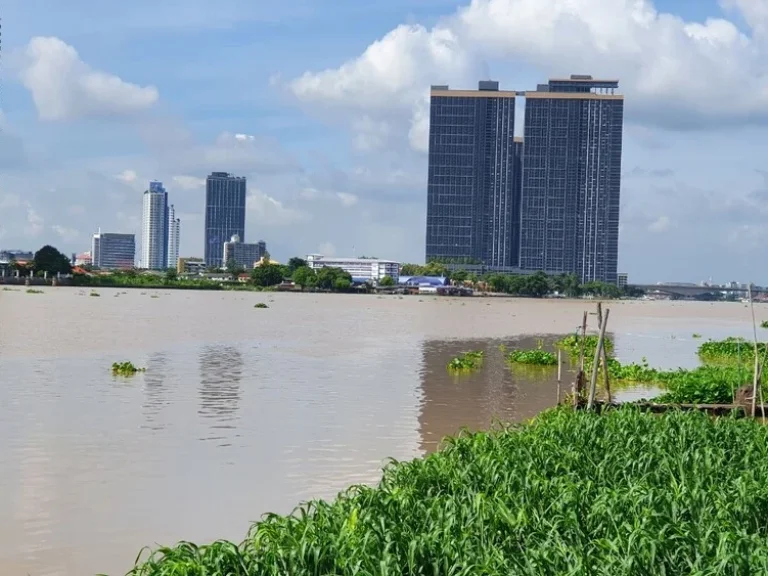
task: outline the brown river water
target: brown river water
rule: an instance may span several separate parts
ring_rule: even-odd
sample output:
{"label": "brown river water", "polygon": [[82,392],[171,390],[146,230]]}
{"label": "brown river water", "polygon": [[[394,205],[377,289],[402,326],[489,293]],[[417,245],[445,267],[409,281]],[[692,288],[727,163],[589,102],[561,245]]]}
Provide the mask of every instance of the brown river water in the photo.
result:
{"label": "brown river water", "polygon": [[[99,299],[78,288],[46,288],[43,294],[27,294],[24,289],[0,293],[0,574],[42,576],[126,573],[142,546],[224,538],[241,541],[250,523],[269,511],[288,513],[301,500],[331,496],[352,483],[375,483],[385,458],[412,459],[436,448],[441,438],[464,428],[486,428],[496,421],[524,421],[556,402],[556,370],[511,370],[505,366],[498,345],[531,347],[576,330],[584,310],[595,311],[589,301],[244,293],[99,289]],[[740,303],[652,302],[610,302],[609,328],[619,359],[638,362],[644,356],[656,367],[695,366],[696,332],[709,339],[735,335],[751,337],[750,310]],[[479,372],[459,377],[447,373],[445,364],[459,352],[484,349],[488,358]],[[112,378],[111,362],[129,360],[148,371],[131,378]],[[650,397],[654,390],[622,390],[622,398]],[[768,316],[768,307],[759,307],[758,322]],[[255,302],[266,302],[270,309],[254,309]]]}

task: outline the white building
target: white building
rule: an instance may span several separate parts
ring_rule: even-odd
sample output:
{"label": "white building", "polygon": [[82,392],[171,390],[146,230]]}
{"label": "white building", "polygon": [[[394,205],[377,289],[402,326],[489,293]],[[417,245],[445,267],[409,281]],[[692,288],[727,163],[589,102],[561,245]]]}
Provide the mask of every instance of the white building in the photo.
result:
{"label": "white building", "polygon": [[391,277],[397,284],[399,277],[400,263],[393,261],[376,259],[346,258],[329,257],[315,254],[307,256],[307,265],[314,270],[318,270],[324,267],[332,267],[339,268],[349,273],[355,281],[369,281],[378,282],[386,276]]}
{"label": "white building", "polygon": [[169,206],[168,227],[168,245],[167,268],[176,268],[178,263],[180,239],[180,219],[176,218],[175,213],[175,209],[173,205]]}
{"label": "white building", "polygon": [[143,196],[142,234],[141,267],[150,270],[161,270],[166,268],[168,259],[168,212],[167,193],[161,182],[152,181]]}

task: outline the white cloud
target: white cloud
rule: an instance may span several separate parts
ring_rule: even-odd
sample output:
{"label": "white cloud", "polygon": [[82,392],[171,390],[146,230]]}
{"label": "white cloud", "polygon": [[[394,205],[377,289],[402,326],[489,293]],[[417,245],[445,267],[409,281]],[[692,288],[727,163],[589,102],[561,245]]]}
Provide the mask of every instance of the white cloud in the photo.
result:
{"label": "white cloud", "polygon": [[122,182],[129,183],[134,183],[137,179],[137,174],[134,170],[126,169],[119,174],[114,177]]}
{"label": "white cloud", "polygon": [[306,187],[301,190],[299,197],[305,200],[311,201],[324,200],[329,200],[338,202],[345,207],[351,207],[356,205],[359,201],[358,196],[352,193],[346,192],[339,192],[333,193],[329,192],[325,192],[313,187]]}
{"label": "white cloud", "polygon": [[176,176],[173,176],[172,180],[177,188],[184,190],[193,190],[205,187],[206,181],[204,178],[200,178],[192,176],[184,175],[180,175]]}
{"label": "white cloud", "polygon": [[0,210],[5,209],[17,208],[21,206],[22,202],[20,196],[16,194],[5,194],[0,197]]}
{"label": "white cloud", "polygon": [[57,224],[50,227],[60,238],[66,242],[70,242],[80,237],[79,231],[75,229],[62,226]]}
{"label": "white cloud", "polygon": [[357,196],[350,193],[340,192],[336,194],[336,195],[339,200],[344,207],[349,207],[353,206],[357,204],[359,200]]}
{"label": "white cloud", "polygon": [[665,231],[669,229],[670,225],[670,219],[666,216],[662,215],[650,224],[648,226],[648,231],[655,233],[660,233]]}
{"label": "white cloud", "polygon": [[[362,54],[336,68],[306,73],[287,84],[295,96],[306,103],[353,114],[350,123],[358,143],[369,144],[373,135],[385,133],[393,123],[408,139],[413,150],[425,150],[428,119],[426,101],[429,85],[449,83],[454,87],[473,88],[483,75],[483,63],[487,58],[530,65],[544,72],[541,77],[579,73],[620,78],[622,91],[627,94],[629,113],[646,115],[653,109],[655,122],[671,126],[696,123],[745,122],[768,117],[768,52],[765,45],[741,33],[731,21],[713,17],[702,23],[688,22],[672,14],[657,11],[650,0],[475,0],[430,29],[419,25],[401,25],[370,45]],[[743,12],[747,21],[758,30],[768,21],[768,4],[760,0],[731,0]],[[508,89],[536,89],[528,77],[523,85],[515,85],[523,79],[514,76],[500,78]],[[727,98],[712,86],[734,86]]]}
{"label": "white cloud", "polygon": [[40,235],[44,228],[44,220],[42,216],[29,205],[27,205],[26,211],[27,215],[25,231],[25,234],[32,237]]}
{"label": "white cloud", "polygon": [[248,193],[246,204],[248,213],[262,226],[284,226],[304,221],[310,220],[311,216],[301,211],[287,207],[280,201],[258,189],[251,188]]}
{"label": "white cloud", "polygon": [[155,104],[159,97],[157,89],[153,86],[141,86],[127,82],[115,75],[93,69],[83,62],[75,49],[57,37],[36,37],[31,39],[26,48],[25,59],[21,72],[22,83],[31,93],[40,118],[44,120],[67,120],[90,116],[119,116],[147,109]]}
{"label": "white cloud", "polygon": [[233,135],[235,140],[244,142],[247,141],[253,141],[255,140],[255,136],[241,133],[237,133]]}

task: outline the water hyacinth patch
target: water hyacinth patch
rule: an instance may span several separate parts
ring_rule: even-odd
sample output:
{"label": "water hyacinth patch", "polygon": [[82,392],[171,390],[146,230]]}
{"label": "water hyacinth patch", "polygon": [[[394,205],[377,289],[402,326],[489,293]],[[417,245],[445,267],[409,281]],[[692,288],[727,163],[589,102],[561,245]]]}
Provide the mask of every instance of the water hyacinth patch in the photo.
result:
{"label": "water hyacinth patch", "polygon": [[[730,337],[723,340],[717,341],[710,340],[701,344],[698,349],[698,355],[703,362],[712,363],[754,363],[755,347],[754,343],[739,337]],[[765,357],[766,353],[766,343],[758,343],[757,348],[758,353],[761,357]]]}
{"label": "water hyacinth patch", "polygon": [[480,367],[484,358],[484,351],[469,351],[455,357],[448,363],[447,368],[448,370],[454,372],[469,371]]}
{"label": "water hyacinth patch", "polygon": [[113,375],[124,376],[130,376],[135,374],[147,370],[144,368],[140,368],[136,367],[133,363],[129,361],[123,362],[113,362],[111,369]]}
{"label": "water hyacinth patch", "polygon": [[557,355],[552,352],[543,349],[543,341],[538,339],[537,348],[530,350],[514,350],[508,354],[506,358],[509,363],[516,364],[534,365],[543,366],[553,366],[557,365]]}
{"label": "water hyacinth patch", "polygon": [[399,575],[490,575],[593,574],[620,576],[643,574],[768,574],[768,540],[764,528],[768,510],[768,428],[751,419],[710,418],[701,413],[672,411],[662,415],[645,414],[636,408],[628,407],[598,414],[560,409],[543,414],[529,424],[503,430],[461,436],[448,442],[442,451],[421,459],[388,466],[378,487],[353,487],[331,502],[306,503],[290,516],[269,515],[255,525],[240,546],[224,542],[198,547],[187,542],[146,555],[130,576],[195,576],[225,574],[232,576]]}

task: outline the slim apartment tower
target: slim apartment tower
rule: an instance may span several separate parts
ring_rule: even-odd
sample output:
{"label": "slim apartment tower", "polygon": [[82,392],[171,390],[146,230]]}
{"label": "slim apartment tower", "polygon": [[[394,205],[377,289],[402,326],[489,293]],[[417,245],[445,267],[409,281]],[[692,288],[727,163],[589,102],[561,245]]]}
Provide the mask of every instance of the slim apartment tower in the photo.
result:
{"label": "slim apartment tower", "polygon": [[426,260],[503,267],[518,266],[519,210],[519,187],[515,185],[515,153],[514,131],[515,91],[499,91],[498,81],[481,81],[477,90],[450,90],[448,86],[431,86],[426,241]]}
{"label": "slim apartment tower", "polygon": [[142,250],[141,267],[150,270],[161,270],[167,268],[168,252],[168,195],[161,181],[151,181],[143,197],[142,238]]}
{"label": "slim apartment tower", "polygon": [[169,209],[168,224],[168,250],[167,263],[166,267],[176,269],[178,263],[180,239],[180,219],[176,218],[174,205],[170,205]]}
{"label": "slim apartment tower", "polygon": [[246,178],[234,176],[225,172],[213,172],[206,178],[205,237],[204,257],[206,266],[220,268],[224,266],[223,257],[224,243],[229,241],[232,236],[236,235],[244,242],[246,202]]}
{"label": "slim apartment tower", "polygon": [[602,281],[615,284],[617,280],[618,240],[624,98],[617,92],[618,80],[596,80],[590,76],[573,75],[567,79],[553,79],[526,94],[522,179],[521,212],[520,265],[526,269],[577,274],[583,282]]}

